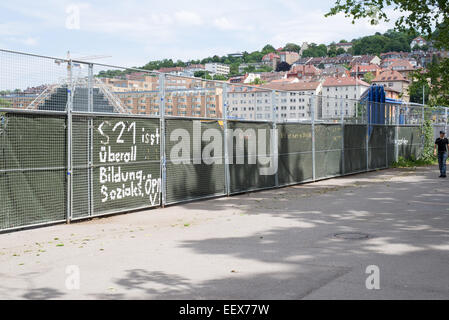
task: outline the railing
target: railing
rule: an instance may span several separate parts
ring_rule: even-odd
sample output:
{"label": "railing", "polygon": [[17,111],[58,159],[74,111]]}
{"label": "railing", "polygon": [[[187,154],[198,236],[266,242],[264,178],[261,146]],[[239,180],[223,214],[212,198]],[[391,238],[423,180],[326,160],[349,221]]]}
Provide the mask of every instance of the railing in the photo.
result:
{"label": "railing", "polygon": [[[447,125],[447,109],[432,109],[414,105],[383,105],[379,110],[389,109],[388,116],[381,117],[383,122],[368,117],[369,108],[379,108],[373,103],[365,104],[353,99],[328,98],[320,95],[301,95],[305,100],[302,111],[311,113],[308,119],[287,120],[282,117],[283,107],[279,96],[286,91],[262,89],[258,87],[162,74],[149,80],[155,89],[149,95],[159,110],[153,117],[147,108],[143,114],[131,113],[95,74],[114,67],[120,74],[131,69],[85,63],[75,77],[67,76],[67,67],[54,63],[54,59],[0,51],[0,64],[16,59],[31,59],[30,66],[41,62],[52,76],[36,80],[27,78],[28,72],[0,76],[0,90],[10,89],[23,80],[23,85],[58,82],[73,90],[88,88],[87,96],[75,103],[86,103],[87,108],[73,109],[75,91],[69,92],[65,111],[0,109],[0,230],[11,230],[25,227],[86,218],[207,198],[310,182],[333,177],[386,168],[401,156],[418,157],[422,149],[422,122],[431,119],[435,123]],[[198,117],[167,114],[166,100],[186,93],[180,87],[184,79],[192,87],[215,88],[213,94],[217,108],[224,115],[212,117],[205,111],[210,108],[204,98],[201,103],[201,112]],[[233,102],[230,87],[244,87],[249,94],[261,91],[265,93],[263,107],[269,117],[262,119],[234,119],[229,112]],[[92,90],[96,86],[115,111],[110,113],[96,111]],[[321,109],[326,103],[335,106],[327,119]],[[176,85],[175,95],[170,96],[169,85]],[[346,104],[358,108],[347,112]],[[153,76],[155,72],[138,71]],[[137,96],[146,95],[141,91],[137,91]],[[40,99],[49,94],[50,88]],[[56,81],[63,76],[64,82]]]}
{"label": "railing", "polygon": [[106,98],[111,102],[113,106],[115,111],[122,114],[129,113],[122,105],[121,101],[111,93],[107,87],[100,79],[96,78],[93,79],[95,79],[95,83]]}

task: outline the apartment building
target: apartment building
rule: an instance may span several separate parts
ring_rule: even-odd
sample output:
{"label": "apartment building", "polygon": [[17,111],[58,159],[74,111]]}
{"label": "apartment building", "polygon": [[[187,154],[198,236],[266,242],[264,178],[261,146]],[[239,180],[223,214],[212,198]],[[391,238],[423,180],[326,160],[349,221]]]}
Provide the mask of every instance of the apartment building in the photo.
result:
{"label": "apartment building", "polygon": [[[155,75],[143,74],[139,76],[128,77],[106,78],[99,78],[111,91],[116,92],[143,91],[153,91],[159,89],[159,78]],[[182,78],[171,76],[168,73],[165,80],[165,88],[174,90],[179,89],[179,90],[188,89],[195,85],[196,80],[192,79]]]}
{"label": "apartment building", "polygon": [[258,69],[262,67],[264,65],[263,62],[258,62],[256,63],[243,63],[239,65],[238,69],[239,73],[243,73],[244,72],[246,68],[253,67],[255,68],[253,69]]}
{"label": "apartment building", "polygon": [[312,65],[300,65],[296,66],[292,66],[290,70],[287,74],[287,78],[297,78],[306,81],[315,81],[319,80],[322,71],[314,66]]}
{"label": "apartment building", "polygon": [[285,51],[281,51],[283,52],[279,52],[278,54],[280,58],[280,62],[285,62],[291,65],[295,62],[300,58],[299,53],[295,52]]}
{"label": "apartment building", "polygon": [[397,71],[388,69],[384,71],[374,79],[373,78],[372,84],[382,85],[387,88],[395,90],[401,94],[402,98],[405,102],[409,102],[408,88],[410,83],[410,81],[405,78],[402,74]]}
{"label": "apartment building", "polygon": [[392,62],[389,66],[389,69],[396,71],[397,71],[406,78],[408,79],[410,74],[416,70],[414,66],[410,63],[410,61],[403,59],[399,60],[397,60]]}
{"label": "apartment building", "polygon": [[228,75],[230,72],[230,67],[227,65],[219,63],[206,63],[205,66],[205,70],[209,72],[213,75],[218,75],[216,74],[223,75]]}
{"label": "apartment building", "polygon": [[350,49],[351,49],[353,44],[350,42],[342,42],[335,44],[335,45],[337,49],[341,48],[346,52]]}
{"label": "apartment building", "polygon": [[0,107],[7,108],[13,108],[24,109],[28,107],[38,96],[38,94],[26,93],[12,93],[10,94],[0,95]]}
{"label": "apartment building", "polygon": [[266,54],[262,57],[262,63],[271,67],[272,67],[273,70],[276,69],[277,64],[280,62],[280,56],[277,54],[273,52]]}
{"label": "apartment building", "polygon": [[[165,100],[165,114],[175,116],[200,117],[222,117],[222,90],[219,88],[190,88],[192,89],[179,90],[167,89]],[[119,98],[123,106],[129,111],[134,114],[143,114],[156,116],[160,114],[159,103],[159,91],[131,91],[129,92],[114,92],[114,95]]]}
{"label": "apartment building", "polygon": [[356,76],[360,79],[362,79],[367,73],[371,73],[375,76],[379,75],[381,71],[381,69],[378,65],[374,64],[370,64],[368,65],[355,65],[351,68],[350,72],[350,76],[355,78]]}
{"label": "apartment building", "polygon": [[[269,120],[273,119],[272,98],[275,104],[274,114],[277,119],[281,121],[296,120],[305,120],[310,119],[312,102],[316,107],[318,104],[318,98],[314,98],[319,95],[321,91],[321,86],[320,82],[281,82],[277,83],[269,83],[258,88],[234,87],[228,93],[229,115],[237,118],[253,120]],[[283,91],[276,91],[274,98],[272,95],[273,90],[281,90]]]}
{"label": "apartment building", "polygon": [[353,117],[356,115],[357,101],[360,97],[371,85],[361,80],[350,77],[330,77],[325,79],[322,85],[322,95],[321,108],[318,112],[318,117],[324,119],[335,119],[341,117],[341,110],[343,110],[344,117]]}
{"label": "apartment building", "polygon": [[427,45],[427,41],[421,36],[418,36],[411,41],[410,46],[412,48],[414,48],[415,46],[424,47],[422,46]]}

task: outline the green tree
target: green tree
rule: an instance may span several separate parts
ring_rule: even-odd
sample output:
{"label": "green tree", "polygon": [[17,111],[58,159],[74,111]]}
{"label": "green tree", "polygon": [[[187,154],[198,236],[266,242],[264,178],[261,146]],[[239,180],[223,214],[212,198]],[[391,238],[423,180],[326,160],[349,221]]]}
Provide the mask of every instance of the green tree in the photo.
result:
{"label": "green tree", "polygon": [[285,62],[280,62],[277,66],[276,70],[277,72],[284,71],[289,71],[291,67],[291,65],[284,61]]}
{"label": "green tree", "polygon": [[273,71],[273,68],[271,66],[267,65],[263,65],[261,66],[254,71],[257,72],[269,72]]}
{"label": "green tree", "polygon": [[307,49],[303,51],[302,57],[325,57],[327,54],[327,49],[326,45],[322,44],[318,45],[314,43],[311,43]]}
{"label": "green tree", "polygon": [[423,103],[423,88],[424,90],[424,102],[428,102],[430,92],[430,88],[428,80],[422,77],[418,74],[414,74],[413,76],[413,80],[408,88],[408,92],[410,97],[410,102],[419,103]]}
{"label": "green tree", "polygon": [[335,57],[337,54],[337,49],[334,43],[332,46],[332,43],[327,52],[327,54],[330,58],[331,57]]}
{"label": "green tree", "polygon": [[[418,34],[423,34],[428,40],[432,41],[435,48],[449,50],[449,6],[447,1],[437,0],[371,0],[365,1],[343,0],[337,0],[334,5],[325,16],[331,16],[340,13],[344,13],[346,17],[352,18],[352,23],[359,19],[368,18],[371,24],[375,25],[382,21],[389,21],[386,9],[392,9],[397,12],[404,12],[395,22],[395,29],[410,36]],[[444,58],[438,63],[432,63],[428,66],[428,70],[418,75],[419,79],[431,79],[430,97],[429,102],[434,105],[449,105],[449,58]],[[393,45],[392,41],[389,45]]]}
{"label": "green tree", "polygon": [[284,46],[283,51],[286,51],[299,52],[301,47],[299,45],[292,43],[288,43]]}
{"label": "green tree", "polygon": [[347,53],[346,52],[343,48],[339,48],[336,50],[336,55],[338,56],[339,55]]}
{"label": "green tree", "polygon": [[199,78],[212,80],[213,79],[211,75],[210,75],[208,71],[197,71],[194,73],[194,77],[198,77]]}
{"label": "green tree", "polygon": [[10,107],[11,103],[11,102],[5,99],[1,98],[0,99],[0,107],[4,107],[5,108]]}
{"label": "green tree", "polygon": [[372,81],[375,77],[373,73],[372,72],[369,72],[365,73],[365,74],[363,78],[364,81],[368,83],[371,83]]}
{"label": "green tree", "polygon": [[213,80],[218,80],[225,81],[229,79],[225,76],[220,74],[217,74],[213,76]]}
{"label": "green tree", "polygon": [[253,81],[250,83],[248,84],[253,85],[260,85],[265,83],[265,81],[264,81],[259,78],[255,78],[254,81]]}
{"label": "green tree", "polygon": [[264,46],[262,50],[262,52],[264,55],[268,53],[275,52],[276,52],[276,50],[272,45],[268,44]]}
{"label": "green tree", "polygon": [[240,63],[239,62],[235,62],[230,65],[230,76],[234,76],[239,74],[239,67]]}

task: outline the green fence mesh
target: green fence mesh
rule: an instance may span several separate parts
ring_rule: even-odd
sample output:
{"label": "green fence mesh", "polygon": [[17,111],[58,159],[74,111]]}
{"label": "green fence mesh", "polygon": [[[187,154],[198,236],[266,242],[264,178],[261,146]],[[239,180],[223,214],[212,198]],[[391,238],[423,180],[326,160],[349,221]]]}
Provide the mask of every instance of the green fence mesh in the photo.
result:
{"label": "green fence mesh", "polygon": [[35,224],[64,220],[66,216],[66,122],[65,117],[6,113],[0,113],[0,229],[6,229]]}
{"label": "green fence mesh", "polygon": [[160,204],[161,185],[160,174],[160,125],[158,119],[149,119],[106,117],[88,118],[74,117],[72,134],[73,147],[73,206],[72,213],[74,218],[92,216],[144,207],[156,206]]}
{"label": "green fence mesh", "polygon": [[[271,175],[261,175],[260,173],[263,166],[257,159],[255,164],[249,163],[248,150],[249,152],[248,143],[249,140],[248,135],[258,135],[257,139],[264,136],[259,136],[259,129],[265,130],[265,135],[267,150],[265,150],[271,154],[270,143],[271,141],[270,130],[273,126],[269,123],[260,123],[229,121],[227,127],[233,131],[232,143],[232,164],[229,168],[230,176],[230,192],[235,193],[248,191],[271,187],[275,187],[276,183],[275,174]],[[237,139],[244,140],[244,151],[243,156],[237,154]]]}
{"label": "green fence mesh", "polygon": [[[160,135],[160,119],[107,116],[79,116],[72,117],[72,219],[81,218],[159,205],[161,200]],[[0,230],[51,222],[64,221],[67,216],[67,116],[32,113],[1,112],[0,120]],[[228,121],[228,143],[230,156],[229,177],[230,193],[237,193],[307,181],[313,179],[312,124],[290,123],[277,124],[277,140],[271,134],[272,124],[267,122],[246,122]],[[167,204],[225,194],[224,138],[223,123],[217,120],[190,119],[166,119],[166,200]],[[317,179],[366,170],[366,125],[356,124],[329,124],[317,123],[315,127],[315,163]],[[405,158],[418,157],[421,151],[422,139],[420,126],[373,125],[369,137],[369,169],[385,168],[394,161],[396,154]],[[279,157],[277,171],[269,174],[262,174],[262,169],[268,166],[259,161],[260,154]],[[265,141],[266,150],[261,150],[258,141]],[[344,146],[344,163],[342,163],[342,142]],[[257,148],[249,146],[251,141],[256,142]],[[236,147],[241,144],[243,149],[241,154]],[[277,145],[277,152],[272,150]]]}
{"label": "green fence mesh", "polygon": [[313,166],[312,143],[311,124],[281,124],[277,126],[278,130],[278,149],[279,155],[278,174],[279,184],[282,185],[297,183],[309,180],[313,178]]}
{"label": "green fence mesh", "polygon": [[401,126],[398,130],[398,136],[397,140],[398,146],[398,156],[406,158],[410,158],[412,157],[416,159],[419,155],[422,149],[422,135],[420,126]]}
{"label": "green fence mesh", "polygon": [[345,174],[358,172],[366,170],[366,125],[354,124],[346,124],[344,127],[344,164]]}
{"label": "green fence mesh", "polygon": [[[170,119],[166,121],[166,174],[167,178],[166,187],[166,199],[167,203],[173,203],[181,201],[197,199],[209,196],[219,195],[223,195],[225,191],[224,149],[223,140],[223,131],[222,124],[214,120]],[[211,152],[207,157],[213,162],[209,163],[204,161],[202,154],[206,146],[210,144],[217,143],[217,149]],[[207,135],[210,133],[218,133],[217,141]],[[185,149],[180,147],[185,145]]]}
{"label": "green fence mesh", "polygon": [[387,131],[385,126],[381,125],[371,125],[372,130],[369,136],[369,169],[378,169],[387,167],[387,158],[386,160],[387,152]]}
{"label": "green fence mesh", "polygon": [[316,179],[321,178],[339,175],[342,173],[342,128],[340,124],[315,124],[315,147]]}

